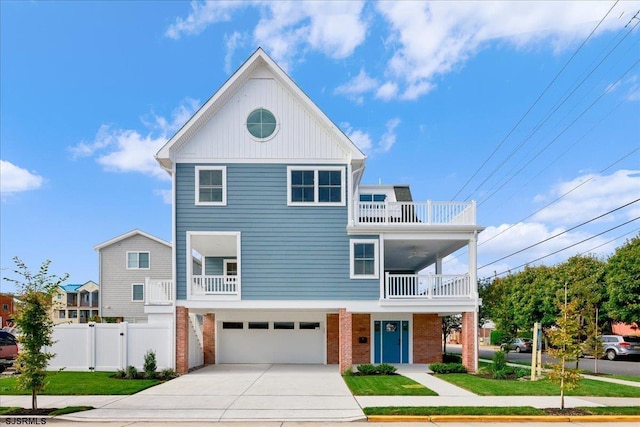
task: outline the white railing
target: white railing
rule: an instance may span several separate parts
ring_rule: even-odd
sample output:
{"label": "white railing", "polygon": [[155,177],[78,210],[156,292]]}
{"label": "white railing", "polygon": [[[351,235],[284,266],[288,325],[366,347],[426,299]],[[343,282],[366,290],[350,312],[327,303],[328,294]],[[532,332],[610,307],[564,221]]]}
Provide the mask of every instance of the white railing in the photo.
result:
{"label": "white railing", "polygon": [[145,305],[169,305],[173,304],[173,281],[169,279],[157,279],[145,278]]}
{"label": "white railing", "polygon": [[428,274],[424,275],[412,274],[393,274],[385,273],[385,294],[382,299],[421,299],[444,298],[471,298],[473,295],[473,289],[471,285],[469,275],[442,275]]}
{"label": "white railing", "polygon": [[424,202],[356,202],[356,224],[418,224],[431,225],[444,224],[467,225],[476,225],[476,209],[475,202],[441,202],[428,201]]}
{"label": "white railing", "polygon": [[192,295],[237,295],[240,281],[238,276],[220,275],[205,275],[201,276],[192,276],[192,286],[191,291]]}

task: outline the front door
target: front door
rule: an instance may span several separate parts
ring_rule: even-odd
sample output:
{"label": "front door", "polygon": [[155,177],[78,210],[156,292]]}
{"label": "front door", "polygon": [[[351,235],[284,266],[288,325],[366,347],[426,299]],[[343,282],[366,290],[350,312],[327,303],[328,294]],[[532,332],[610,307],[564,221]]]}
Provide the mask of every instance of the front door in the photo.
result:
{"label": "front door", "polygon": [[374,359],[375,363],[408,363],[408,321],[375,321],[374,328],[375,333],[374,338]]}

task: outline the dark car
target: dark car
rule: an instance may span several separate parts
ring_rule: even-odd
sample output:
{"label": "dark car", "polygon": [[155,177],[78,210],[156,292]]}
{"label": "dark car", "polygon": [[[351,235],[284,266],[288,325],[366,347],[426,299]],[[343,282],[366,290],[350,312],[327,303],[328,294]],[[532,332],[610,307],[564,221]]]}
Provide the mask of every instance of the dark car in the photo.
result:
{"label": "dark car", "polygon": [[0,372],[3,372],[7,367],[11,366],[18,353],[18,345],[17,340],[14,335],[13,335],[8,332],[0,330]]}
{"label": "dark car", "polygon": [[517,353],[524,352],[532,352],[532,340],[527,338],[515,338],[509,343],[505,343],[501,345],[501,350],[507,352],[514,349]]}

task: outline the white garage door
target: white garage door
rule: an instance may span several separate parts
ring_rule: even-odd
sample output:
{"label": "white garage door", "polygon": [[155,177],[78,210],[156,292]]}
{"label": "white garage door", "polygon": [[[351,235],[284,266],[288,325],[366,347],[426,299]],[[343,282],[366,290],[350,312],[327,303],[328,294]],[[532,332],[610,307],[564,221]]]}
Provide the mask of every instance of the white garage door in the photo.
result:
{"label": "white garage door", "polygon": [[217,357],[218,363],[280,363],[303,364],[325,364],[325,333],[324,322],[294,321],[223,321],[218,323],[217,328],[218,337],[217,344]]}

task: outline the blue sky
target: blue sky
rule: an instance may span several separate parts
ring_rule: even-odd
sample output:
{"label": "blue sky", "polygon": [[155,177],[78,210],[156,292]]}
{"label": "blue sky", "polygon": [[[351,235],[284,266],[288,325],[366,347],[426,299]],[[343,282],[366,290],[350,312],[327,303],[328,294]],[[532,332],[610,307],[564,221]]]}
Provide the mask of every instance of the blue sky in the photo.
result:
{"label": "blue sky", "polygon": [[[11,276],[13,256],[19,256],[35,271],[44,259],[52,260],[51,273],[71,273],[70,284],[98,279],[98,261],[93,246],[136,228],[171,241],[170,180],[152,158],[159,147],[202,105],[259,45],[265,49],[325,113],[369,156],[363,183],[411,184],[414,200],[477,200],[479,223],[487,228],[480,236],[479,261],[480,267],[569,229],[565,234],[479,270],[481,278],[528,263],[556,264],[577,253],[592,252],[604,258],[640,230],[640,146],[640,20],[640,1],[565,2],[285,2],[87,1],[67,2],[1,1],[0,42],[0,261],[2,277]],[[444,273],[465,270],[466,254],[445,261]],[[627,204],[632,204],[572,230],[575,226]],[[0,291],[13,291],[12,285],[2,280]],[[560,250],[600,233],[604,233],[566,250]]]}

